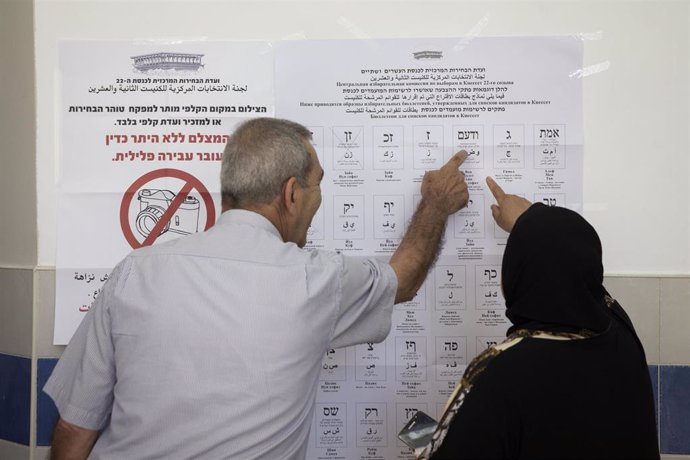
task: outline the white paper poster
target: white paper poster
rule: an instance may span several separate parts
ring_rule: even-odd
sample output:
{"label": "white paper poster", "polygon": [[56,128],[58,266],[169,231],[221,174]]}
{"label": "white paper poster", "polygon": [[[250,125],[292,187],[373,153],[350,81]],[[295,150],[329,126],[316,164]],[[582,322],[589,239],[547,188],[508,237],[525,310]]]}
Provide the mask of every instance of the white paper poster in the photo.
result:
{"label": "white paper poster", "polygon": [[325,355],[308,458],[313,459],[356,459],[367,460],[412,458],[411,450],[397,439],[397,433],[418,409],[438,419],[447,400],[470,360],[478,353],[503,339],[508,326],[500,285],[500,265],[507,234],[494,224],[490,210],[493,198],[485,185],[485,177],[491,174],[508,193],[518,193],[530,200],[582,210],[582,105],[581,82],[577,77],[582,59],[582,44],[575,38],[480,38],[473,40],[446,39],[418,40],[305,41],[280,43],[276,48],[276,116],[301,122],[310,128],[324,171],[323,202],[309,230],[309,247],[336,249],[352,255],[373,255],[387,259],[397,247],[420,197],[421,178],[426,170],[440,168],[453,153],[464,148],[470,155],[462,167],[470,190],[469,206],[450,218],[441,255],[414,301],[396,307],[392,331],[385,342],[330,351]]}
{"label": "white paper poster", "polygon": [[58,238],[56,262],[56,307],[54,344],[66,344],[100,290],[112,268],[134,248],[204,230],[214,224],[220,210],[219,189],[220,162],[224,145],[235,124],[243,118],[274,115],[273,78],[273,51],[267,42],[178,42],[174,43],[75,41],[60,43],[61,100],[58,105],[60,124],[60,162],[58,196]]}
{"label": "white paper poster", "polygon": [[573,37],[355,40],[342,41],[149,43],[109,42],[63,42],[60,49],[60,165],[55,343],[66,344],[113,268],[131,249],[203,230],[213,224],[220,211],[218,178],[223,147],[235,124],[244,118],[275,115],[308,125],[324,171],[323,201],[309,229],[308,247],[338,250],[350,255],[373,255],[386,261],[398,246],[419,199],[423,172],[441,167],[453,153],[463,148],[470,154],[463,167],[470,192],[469,206],[449,218],[442,254],[413,301],[395,307],[392,331],[384,342],[328,351],[324,357],[308,459],[412,459],[411,450],[396,438],[399,430],[418,409],[438,419],[446,401],[473,356],[504,338],[507,327],[501,290],[501,258],[507,235],[491,219],[492,197],[484,182],[490,174],[507,191],[531,200],[582,211],[582,134],[581,42]]}

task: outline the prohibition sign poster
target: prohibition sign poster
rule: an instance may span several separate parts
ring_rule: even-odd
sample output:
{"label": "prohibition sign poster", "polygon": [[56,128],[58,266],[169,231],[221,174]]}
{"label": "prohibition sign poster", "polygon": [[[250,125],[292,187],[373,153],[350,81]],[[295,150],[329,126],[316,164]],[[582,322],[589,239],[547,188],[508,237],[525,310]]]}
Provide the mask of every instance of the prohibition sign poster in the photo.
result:
{"label": "prohibition sign poster", "polygon": [[[167,233],[181,235],[185,235],[209,229],[215,221],[215,210],[212,197],[204,185],[191,174],[175,169],[160,169],[148,173],[135,181],[125,192],[120,208],[120,223],[124,237],[133,249],[153,244]],[[151,185],[159,179],[175,178],[182,181],[181,189],[176,193],[170,190],[156,188]],[[201,196],[203,201],[190,194],[195,188]],[[202,226],[200,229],[200,213]]]}
{"label": "prohibition sign poster", "polygon": [[273,51],[266,42],[131,42],[65,41],[60,44],[60,75],[61,90],[59,137],[58,217],[56,267],[56,308],[54,344],[66,344],[116,264],[132,250],[145,245],[156,244],[209,228],[219,214],[219,174],[223,148],[235,125],[247,117],[273,116]]}

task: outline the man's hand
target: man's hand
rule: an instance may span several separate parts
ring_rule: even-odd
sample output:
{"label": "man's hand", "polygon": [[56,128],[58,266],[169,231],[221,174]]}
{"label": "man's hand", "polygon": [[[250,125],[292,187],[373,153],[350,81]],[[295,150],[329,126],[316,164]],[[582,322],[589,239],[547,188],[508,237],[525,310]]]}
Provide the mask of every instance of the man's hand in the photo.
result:
{"label": "man's hand", "polygon": [[491,204],[492,215],[498,226],[507,232],[510,232],[519,216],[527,210],[533,204],[525,198],[511,194],[506,194],[503,190],[491,177],[487,177],[486,181],[489,188],[498,204]]}
{"label": "man's hand", "polygon": [[421,191],[423,199],[428,201],[428,204],[437,209],[447,216],[456,212],[466,206],[469,198],[468,190],[464,174],[458,169],[468,156],[467,152],[463,150],[457,153],[443,166],[438,170],[426,172],[422,181]]}

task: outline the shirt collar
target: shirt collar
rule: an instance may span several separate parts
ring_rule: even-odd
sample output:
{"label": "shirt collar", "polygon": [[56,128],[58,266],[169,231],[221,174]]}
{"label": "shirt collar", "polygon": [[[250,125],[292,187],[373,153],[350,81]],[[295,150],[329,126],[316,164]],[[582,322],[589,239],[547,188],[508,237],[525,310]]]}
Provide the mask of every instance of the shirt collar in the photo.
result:
{"label": "shirt collar", "polygon": [[241,224],[252,226],[266,231],[274,235],[282,240],[280,233],[276,227],[267,218],[256,212],[242,209],[232,209],[222,213],[217,221],[216,225]]}

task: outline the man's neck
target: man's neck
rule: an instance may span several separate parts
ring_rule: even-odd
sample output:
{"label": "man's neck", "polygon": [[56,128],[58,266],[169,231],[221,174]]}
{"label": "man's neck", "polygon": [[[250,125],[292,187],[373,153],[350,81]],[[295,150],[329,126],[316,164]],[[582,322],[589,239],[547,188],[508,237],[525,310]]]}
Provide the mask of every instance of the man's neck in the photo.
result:
{"label": "man's neck", "polygon": [[230,205],[224,204],[222,208],[222,212],[233,210],[244,210],[256,213],[262,216],[271,222],[280,234],[283,241],[288,241],[287,236],[287,223],[284,217],[284,213],[281,211],[278,203],[275,201],[269,204],[249,205]]}

